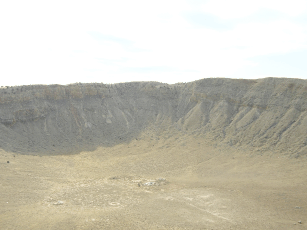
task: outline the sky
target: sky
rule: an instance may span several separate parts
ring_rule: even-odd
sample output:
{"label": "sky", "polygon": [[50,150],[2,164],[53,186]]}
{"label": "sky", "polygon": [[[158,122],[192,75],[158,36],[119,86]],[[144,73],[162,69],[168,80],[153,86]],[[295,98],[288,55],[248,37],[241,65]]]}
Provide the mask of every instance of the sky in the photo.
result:
{"label": "sky", "polygon": [[0,2],[0,86],[39,84],[68,84],[78,82],[95,82],[112,83],[136,81],[155,81],[167,83],[188,82],[204,78],[238,78],[251,79],[269,77],[283,77],[307,79],[307,0],[190,0],[99,0],[69,0],[37,1],[11,0]]}

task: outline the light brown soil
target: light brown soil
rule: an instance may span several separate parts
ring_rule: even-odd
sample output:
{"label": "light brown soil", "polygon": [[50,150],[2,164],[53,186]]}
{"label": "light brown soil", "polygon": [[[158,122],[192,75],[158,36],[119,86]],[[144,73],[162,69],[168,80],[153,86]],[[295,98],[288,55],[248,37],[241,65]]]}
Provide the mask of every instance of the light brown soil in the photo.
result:
{"label": "light brown soil", "polygon": [[1,150],[0,155],[0,229],[152,229],[307,229],[307,170],[305,158],[292,158],[287,155],[266,153],[244,152],[235,148],[222,149],[210,147],[202,136],[182,135],[178,134],[168,138],[150,139],[143,138],[111,147],[99,147],[94,151],[71,155],[46,156],[22,155]]}

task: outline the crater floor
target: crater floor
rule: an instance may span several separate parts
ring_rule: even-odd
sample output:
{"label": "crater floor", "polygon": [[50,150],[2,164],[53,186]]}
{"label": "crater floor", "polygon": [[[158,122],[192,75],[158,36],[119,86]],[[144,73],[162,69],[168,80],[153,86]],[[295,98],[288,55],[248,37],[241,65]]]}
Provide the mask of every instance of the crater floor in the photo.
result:
{"label": "crater floor", "polygon": [[289,158],[289,156],[272,154],[268,152],[260,153],[250,153],[228,147],[228,149],[209,147],[201,136],[177,136],[152,140],[144,138],[110,147],[100,147],[93,151],[72,155],[42,156],[11,153],[0,150],[0,229],[280,229],[306,229],[307,203],[306,160],[298,158]]}

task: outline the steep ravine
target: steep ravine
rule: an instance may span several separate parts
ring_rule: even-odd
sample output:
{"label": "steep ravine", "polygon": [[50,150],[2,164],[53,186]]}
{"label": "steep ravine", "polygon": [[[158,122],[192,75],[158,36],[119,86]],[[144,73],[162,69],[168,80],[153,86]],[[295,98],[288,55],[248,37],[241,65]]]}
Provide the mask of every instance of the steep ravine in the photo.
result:
{"label": "steep ravine", "polygon": [[271,150],[299,156],[307,154],[307,84],[306,80],[292,79],[267,78],[254,80],[216,79],[203,79],[198,81],[171,85],[153,82],[136,82],[107,85],[103,84],[74,84],[65,86],[59,85],[40,85],[9,87],[1,87],[0,92],[0,148],[9,151],[25,154],[73,154],[85,150],[93,150],[100,146],[111,146],[139,138],[147,127],[155,127],[156,135],[168,129],[192,135],[202,135],[206,142],[217,145],[224,145],[262,151]]}

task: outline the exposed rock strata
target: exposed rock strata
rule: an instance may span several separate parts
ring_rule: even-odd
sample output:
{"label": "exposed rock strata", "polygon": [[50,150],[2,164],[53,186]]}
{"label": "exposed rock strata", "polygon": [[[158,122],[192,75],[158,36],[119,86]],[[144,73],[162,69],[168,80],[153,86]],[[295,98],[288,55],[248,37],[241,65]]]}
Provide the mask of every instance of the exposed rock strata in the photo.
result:
{"label": "exposed rock strata", "polygon": [[208,142],[224,144],[262,150],[274,150],[288,153],[303,154],[307,152],[307,84],[306,80],[290,79],[267,78],[256,80],[215,79],[205,79],[189,83],[182,83],[171,85],[153,82],[137,82],[108,85],[102,84],[74,84],[65,86],[59,85],[46,86],[42,85],[10,87],[1,87],[0,92],[0,148],[9,151],[24,153],[43,153],[50,154],[75,153],[84,150],[92,150],[99,146],[109,146],[138,138],[147,127],[155,127],[157,134],[169,128],[186,133],[201,134]]}

